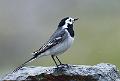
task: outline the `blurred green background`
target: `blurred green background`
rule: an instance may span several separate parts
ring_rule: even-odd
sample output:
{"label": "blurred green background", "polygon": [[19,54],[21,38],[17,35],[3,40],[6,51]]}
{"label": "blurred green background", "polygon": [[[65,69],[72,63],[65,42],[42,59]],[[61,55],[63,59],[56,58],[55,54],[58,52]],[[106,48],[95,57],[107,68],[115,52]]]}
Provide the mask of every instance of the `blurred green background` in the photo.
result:
{"label": "blurred green background", "polygon": [[[8,73],[28,59],[28,58],[32,56],[31,53],[36,50],[46,41],[47,41],[51,34],[56,30],[57,26],[61,19],[68,16],[81,18],[80,19],[80,20],[76,22],[74,26],[75,32],[75,40],[73,45],[68,51],[63,54],[59,56],[63,63],[74,64],[81,64],[88,65],[86,64],[92,65],[105,62],[106,63],[110,63],[115,64],[120,70],[120,0],[0,0],[0,75],[2,75]],[[55,65],[50,56],[47,56],[34,61],[33,62],[28,64],[28,66],[51,66]]]}

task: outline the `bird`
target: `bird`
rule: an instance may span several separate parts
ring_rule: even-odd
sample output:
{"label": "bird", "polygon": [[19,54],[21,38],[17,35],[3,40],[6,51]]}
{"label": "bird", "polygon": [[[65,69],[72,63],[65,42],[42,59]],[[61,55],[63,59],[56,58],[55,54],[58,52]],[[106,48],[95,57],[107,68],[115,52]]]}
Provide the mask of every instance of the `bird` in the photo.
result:
{"label": "bird", "polygon": [[[47,42],[43,44],[40,48],[32,53],[33,55],[33,57],[28,60],[15,69],[13,72],[15,72],[23,67],[28,63],[38,58],[39,57],[46,56],[50,55],[55,63],[55,64],[58,68],[58,65],[62,65],[63,64],[58,57],[58,55],[62,54],[71,47],[72,44],[74,40],[74,34],[75,36],[74,32],[73,25],[75,21],[79,19],[79,18],[66,17],[62,19],[58,25],[57,29],[56,30],[51,36]],[[58,61],[59,63],[59,64],[57,63]],[[57,62],[56,60],[57,58]]]}

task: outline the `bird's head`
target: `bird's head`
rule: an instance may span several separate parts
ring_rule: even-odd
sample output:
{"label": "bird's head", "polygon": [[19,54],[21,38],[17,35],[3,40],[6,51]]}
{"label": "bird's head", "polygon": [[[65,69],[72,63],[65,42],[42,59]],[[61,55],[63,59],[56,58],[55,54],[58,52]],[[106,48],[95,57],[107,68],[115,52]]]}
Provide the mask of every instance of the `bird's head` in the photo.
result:
{"label": "bird's head", "polygon": [[63,18],[60,22],[58,26],[59,27],[64,27],[62,26],[67,27],[67,25],[73,25],[74,22],[80,18],[74,18],[76,19],[69,17],[65,17],[67,18]]}

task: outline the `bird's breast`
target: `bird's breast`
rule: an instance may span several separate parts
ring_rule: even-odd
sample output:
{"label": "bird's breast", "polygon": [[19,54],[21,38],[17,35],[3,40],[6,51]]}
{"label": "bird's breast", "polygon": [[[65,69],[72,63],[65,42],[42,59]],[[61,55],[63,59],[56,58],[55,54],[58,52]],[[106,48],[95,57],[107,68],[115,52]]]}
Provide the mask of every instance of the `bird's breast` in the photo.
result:
{"label": "bird's breast", "polygon": [[54,47],[53,48],[52,50],[51,48],[51,54],[56,55],[64,53],[66,50],[70,48],[74,40],[74,38],[70,37],[68,37],[68,38],[63,41],[63,42],[59,44]]}

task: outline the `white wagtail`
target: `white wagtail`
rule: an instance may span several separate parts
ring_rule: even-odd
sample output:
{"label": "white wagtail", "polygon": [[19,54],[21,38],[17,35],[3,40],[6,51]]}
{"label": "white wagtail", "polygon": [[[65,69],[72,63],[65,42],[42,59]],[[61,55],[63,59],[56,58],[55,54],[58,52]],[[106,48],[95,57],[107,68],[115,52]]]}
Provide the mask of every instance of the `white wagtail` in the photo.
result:
{"label": "white wagtail", "polygon": [[13,71],[14,72],[18,70],[27,64],[27,63],[32,61],[39,57],[50,55],[51,55],[52,58],[56,65],[57,67],[58,65],[54,57],[56,57],[56,58],[60,64],[60,65],[62,64],[58,57],[56,56],[63,53],[72,45],[72,44],[74,40],[74,35],[73,24],[77,19],[78,21],[78,18],[74,19],[70,17],[65,17],[67,18],[63,18],[60,22],[57,29],[46,43],[38,50],[34,52],[33,53],[33,57],[28,60],[25,62],[20,66]]}

